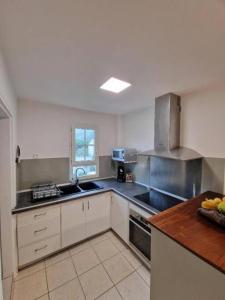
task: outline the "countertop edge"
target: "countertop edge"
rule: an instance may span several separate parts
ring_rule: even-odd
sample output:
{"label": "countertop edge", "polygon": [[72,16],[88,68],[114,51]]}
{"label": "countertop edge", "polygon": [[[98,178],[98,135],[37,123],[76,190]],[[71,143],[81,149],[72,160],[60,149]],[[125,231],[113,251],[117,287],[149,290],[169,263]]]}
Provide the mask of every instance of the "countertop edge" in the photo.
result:
{"label": "countertop edge", "polygon": [[[148,221],[152,227],[159,231],[166,236],[174,241],[182,247],[201,259],[216,269],[224,274],[225,274],[225,268],[222,267],[217,264],[212,260],[209,259],[200,253],[190,246],[189,246],[177,238],[175,237],[170,233],[165,230],[155,223],[154,218],[154,217],[148,219]],[[179,207],[185,206],[188,202],[197,200],[200,197],[196,197],[194,198],[189,200],[185,203],[182,203],[163,212],[157,215],[157,218],[162,217],[163,219],[163,214],[168,214],[168,211],[171,211],[179,209]],[[217,196],[221,197],[223,195],[209,191],[208,191],[198,196],[205,197],[211,193],[215,195],[215,197]],[[212,224],[209,220],[205,220],[211,224],[213,228],[214,226],[216,227],[219,225],[216,225]],[[220,227],[218,227],[218,230],[220,230]],[[225,232],[224,230],[224,234],[225,236]],[[200,217],[203,218],[204,220],[204,217]]]}
{"label": "countertop edge", "polygon": [[[61,199],[52,200],[48,202],[44,202],[37,205],[27,207],[19,208],[15,208],[11,210],[12,215],[20,214],[21,213],[36,209],[39,209],[45,207],[64,203],[68,202],[73,201],[87,197],[93,196],[99,194],[108,192],[112,191],[126,199],[144,210],[149,213],[153,215],[157,214],[159,212],[150,209],[147,207],[141,204],[130,196],[127,195],[113,187],[103,187],[103,188],[93,191],[88,192],[74,196],[68,197]],[[133,183],[138,186],[142,186],[143,185],[141,185],[137,183]],[[145,187],[143,186],[144,189]]]}

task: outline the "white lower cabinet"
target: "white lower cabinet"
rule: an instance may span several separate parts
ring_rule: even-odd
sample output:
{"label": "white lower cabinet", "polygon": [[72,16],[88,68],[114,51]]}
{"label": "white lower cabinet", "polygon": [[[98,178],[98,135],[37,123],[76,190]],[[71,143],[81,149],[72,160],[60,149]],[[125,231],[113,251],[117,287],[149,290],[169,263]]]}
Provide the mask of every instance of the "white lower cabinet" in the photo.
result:
{"label": "white lower cabinet", "polygon": [[60,227],[60,206],[51,206],[22,213],[17,215],[17,239],[19,267],[23,266],[43,257],[53,252],[57,251],[61,248]]}
{"label": "white lower cabinet", "polygon": [[91,196],[68,203],[62,204],[61,209],[61,223],[62,243],[62,247],[65,247],[71,245],[80,241],[95,234],[99,233],[110,228],[110,193],[103,193],[93,196]]}
{"label": "white lower cabinet", "polygon": [[129,239],[129,201],[124,198],[112,192],[111,211],[111,226],[114,231],[127,243],[128,243]]}
{"label": "white lower cabinet", "polygon": [[65,203],[25,212],[17,215],[17,243],[18,249],[19,267],[26,265],[68,246],[72,245],[101,232],[111,228],[126,242],[128,242],[128,201],[114,193],[108,192],[104,192]]}
{"label": "white lower cabinet", "polygon": [[19,260],[19,266],[22,266],[28,264],[41,258],[47,255],[59,250],[61,248],[60,241],[60,235],[56,235],[45,240],[40,241],[24,247],[23,248],[19,248],[18,252]]}
{"label": "white lower cabinet", "polygon": [[62,246],[63,248],[78,242],[84,239],[86,235],[85,228],[85,213],[84,200],[82,199],[77,199],[79,200],[75,200],[72,202],[66,203],[61,205],[61,224],[62,242]]}
{"label": "white lower cabinet", "polygon": [[30,224],[29,226],[25,225],[25,226],[18,227],[18,234],[17,232],[18,240],[18,247],[20,248],[32,243],[45,239],[51,236],[56,235],[60,233],[60,216],[58,217],[51,218],[48,220],[44,220],[34,224]]}
{"label": "white lower cabinet", "polygon": [[87,237],[89,237],[98,233],[102,231],[106,230],[110,228],[110,202],[111,198],[110,193],[103,193],[95,196],[89,197],[85,200],[86,214],[86,233]]}

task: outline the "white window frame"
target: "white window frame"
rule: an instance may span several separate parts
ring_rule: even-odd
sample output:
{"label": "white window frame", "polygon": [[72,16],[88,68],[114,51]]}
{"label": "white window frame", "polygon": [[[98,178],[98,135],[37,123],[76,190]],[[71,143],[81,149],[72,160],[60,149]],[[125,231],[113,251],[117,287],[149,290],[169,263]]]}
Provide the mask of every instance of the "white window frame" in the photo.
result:
{"label": "white window frame", "polygon": [[[98,130],[96,126],[84,125],[83,124],[81,125],[77,124],[71,128],[71,150],[70,169],[70,176],[71,180],[72,180],[76,179],[73,176],[73,167],[79,167],[92,165],[96,165],[96,174],[91,175],[87,175],[79,177],[80,180],[86,180],[95,178],[99,177],[99,163],[98,144]],[[75,135],[75,131],[77,128],[82,129],[90,129],[95,130],[95,160],[77,161],[75,161],[75,154],[76,144]]]}

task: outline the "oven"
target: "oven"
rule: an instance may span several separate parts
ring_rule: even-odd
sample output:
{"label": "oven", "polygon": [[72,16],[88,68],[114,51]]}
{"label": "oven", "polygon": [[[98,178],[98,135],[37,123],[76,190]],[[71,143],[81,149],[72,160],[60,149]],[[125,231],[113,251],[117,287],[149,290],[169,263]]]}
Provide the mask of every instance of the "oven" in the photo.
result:
{"label": "oven", "polygon": [[135,209],[130,209],[129,216],[129,240],[130,244],[134,250],[136,250],[137,254],[141,255],[142,256],[149,261],[150,261],[151,257],[151,230],[150,225],[146,219],[152,216],[137,208],[137,209],[133,208]]}

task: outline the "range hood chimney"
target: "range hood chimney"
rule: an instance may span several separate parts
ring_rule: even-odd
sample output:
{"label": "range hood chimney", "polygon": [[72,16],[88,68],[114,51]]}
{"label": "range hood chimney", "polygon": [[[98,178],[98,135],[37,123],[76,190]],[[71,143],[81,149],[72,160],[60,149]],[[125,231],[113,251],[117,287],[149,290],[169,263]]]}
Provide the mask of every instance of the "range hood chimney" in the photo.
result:
{"label": "range hood chimney", "polygon": [[182,160],[190,160],[202,158],[202,156],[197,152],[191,149],[183,147],[180,147],[180,124],[181,102],[181,97],[172,93],[168,93],[155,99],[155,128],[154,145],[154,149],[142,154],[148,155],[168,158]]}

